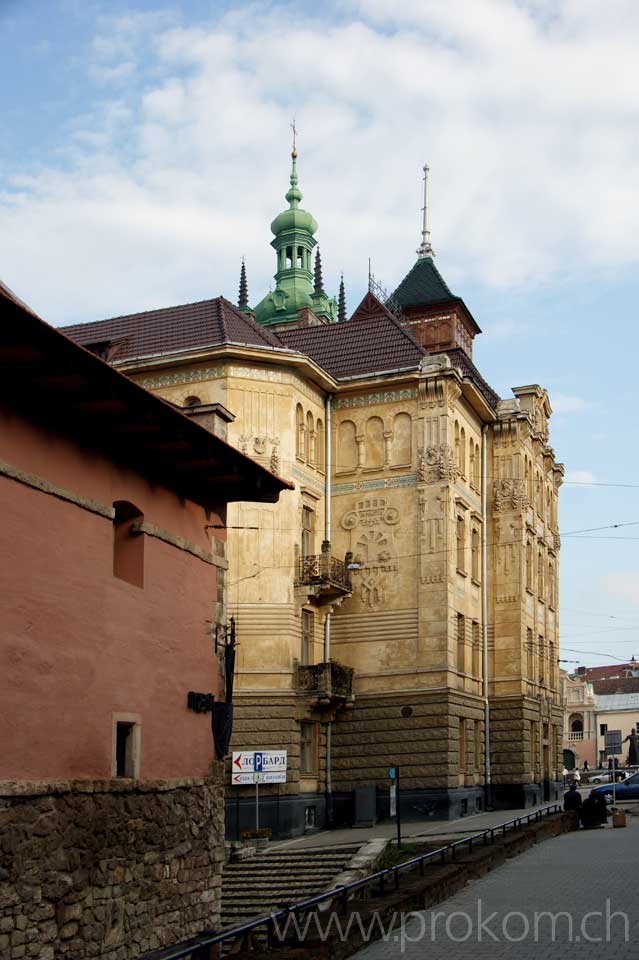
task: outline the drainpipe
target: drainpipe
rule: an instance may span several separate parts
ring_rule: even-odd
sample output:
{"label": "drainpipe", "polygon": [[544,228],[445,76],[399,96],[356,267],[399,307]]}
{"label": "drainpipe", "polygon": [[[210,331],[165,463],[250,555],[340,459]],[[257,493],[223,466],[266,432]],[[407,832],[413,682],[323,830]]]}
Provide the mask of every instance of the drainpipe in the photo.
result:
{"label": "drainpipe", "polygon": [[[328,552],[330,552],[331,528],[331,493],[332,455],[331,430],[332,395],[328,394],[325,401],[325,544]],[[326,754],[325,777],[325,808],[326,826],[331,829],[334,825],[334,815],[332,781],[332,721],[328,720],[326,724]],[[328,663],[331,658],[331,616],[330,612],[326,614],[324,626],[324,661]]]}
{"label": "drainpipe", "polygon": [[488,427],[485,423],[482,428],[481,465],[482,481],[481,504],[482,526],[481,560],[482,572],[481,602],[482,610],[483,660],[483,688],[485,732],[485,808],[489,809],[492,805],[491,788],[491,751],[489,690],[488,675],[489,664],[488,647],[488,587],[487,564],[487,437]]}

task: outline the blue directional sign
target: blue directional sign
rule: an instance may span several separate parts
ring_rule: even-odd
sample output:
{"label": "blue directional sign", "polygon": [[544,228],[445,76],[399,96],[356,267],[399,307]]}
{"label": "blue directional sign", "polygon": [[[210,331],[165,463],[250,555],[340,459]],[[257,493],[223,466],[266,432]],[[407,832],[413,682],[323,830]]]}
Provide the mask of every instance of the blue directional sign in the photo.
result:
{"label": "blue directional sign", "polygon": [[263,772],[263,752],[254,752],[254,772],[259,773]]}
{"label": "blue directional sign", "polygon": [[390,767],[388,773],[388,775],[391,780],[395,780],[397,775],[395,767]]}

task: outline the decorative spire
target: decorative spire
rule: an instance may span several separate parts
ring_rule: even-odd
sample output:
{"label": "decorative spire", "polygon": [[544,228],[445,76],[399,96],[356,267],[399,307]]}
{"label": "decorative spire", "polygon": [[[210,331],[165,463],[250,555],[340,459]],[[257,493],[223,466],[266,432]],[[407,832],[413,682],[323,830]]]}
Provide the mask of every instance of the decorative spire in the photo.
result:
{"label": "decorative spire", "polygon": [[246,270],[244,256],[242,259],[239,288],[238,307],[242,310],[247,309],[249,304],[248,297],[248,290]]}
{"label": "decorative spire", "polygon": [[422,241],[417,251],[418,259],[433,258],[435,255],[430,239],[429,217],[428,190],[429,167],[426,163],[423,168],[424,174],[424,205],[422,209],[423,214]]}
{"label": "decorative spire", "polygon": [[291,125],[293,133],[293,143],[291,155],[292,161],[292,168],[290,178],[290,188],[286,193],[285,198],[289,203],[290,209],[296,209],[302,199],[302,194],[298,186],[298,177],[296,167],[296,161],[298,154],[296,147],[296,137],[297,133],[294,119]]}
{"label": "decorative spire", "polygon": [[318,246],[316,253],[314,271],[314,294],[320,295],[324,294],[322,271],[321,259],[319,247]]}
{"label": "decorative spire", "polygon": [[340,281],[338,303],[338,322],[342,322],[346,320],[346,301],[343,272]]}

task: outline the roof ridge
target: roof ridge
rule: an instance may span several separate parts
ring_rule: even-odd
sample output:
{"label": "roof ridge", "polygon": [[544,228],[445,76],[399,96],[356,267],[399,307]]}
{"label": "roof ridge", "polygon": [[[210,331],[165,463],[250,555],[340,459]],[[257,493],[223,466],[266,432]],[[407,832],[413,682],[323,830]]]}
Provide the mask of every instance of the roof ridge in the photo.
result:
{"label": "roof ridge", "polygon": [[169,311],[208,304],[225,299],[219,296],[198,301],[176,304],[166,307],[153,308],[110,317],[105,317],[92,321],[83,321],[79,323],[68,325],[58,328],[59,329],[71,330],[80,327],[102,323],[129,319],[133,317],[143,317],[150,314],[165,313]]}

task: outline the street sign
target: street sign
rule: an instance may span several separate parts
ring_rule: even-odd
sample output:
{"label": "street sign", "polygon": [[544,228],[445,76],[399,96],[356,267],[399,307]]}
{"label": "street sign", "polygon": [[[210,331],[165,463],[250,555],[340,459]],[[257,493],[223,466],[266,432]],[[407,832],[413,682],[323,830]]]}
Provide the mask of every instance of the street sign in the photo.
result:
{"label": "street sign", "polygon": [[396,779],[397,773],[396,766],[395,768],[394,766],[389,768],[388,775],[391,780],[395,780]]}
{"label": "street sign", "polygon": [[259,751],[247,750],[232,753],[232,785],[269,784],[286,782],[287,760],[287,751]]}
{"label": "street sign", "polygon": [[395,817],[397,812],[397,786],[395,782],[392,782],[390,788],[390,817]]}

